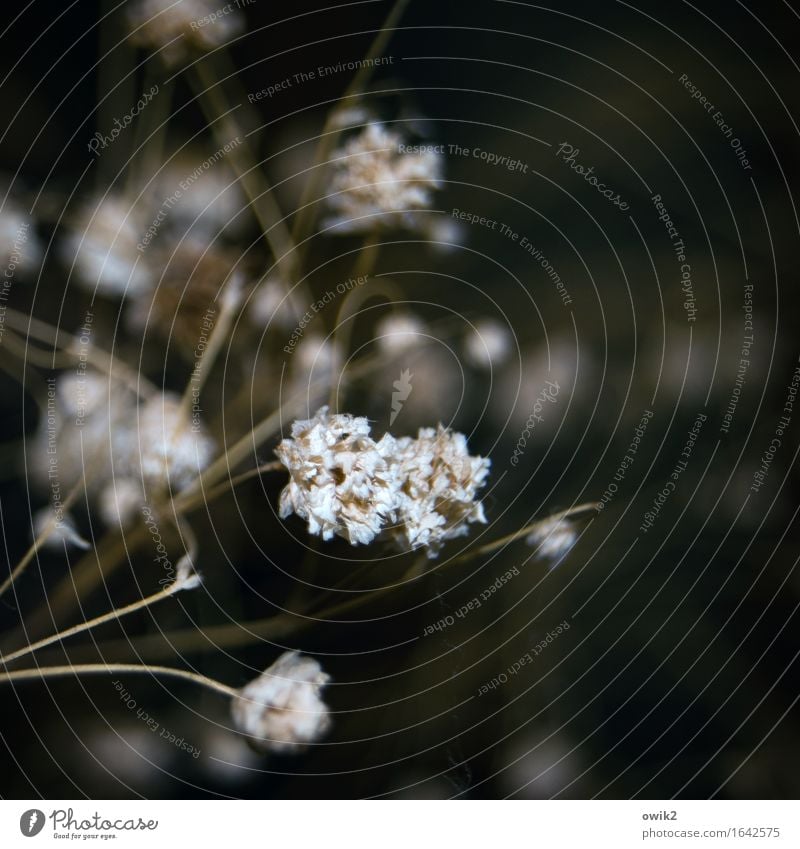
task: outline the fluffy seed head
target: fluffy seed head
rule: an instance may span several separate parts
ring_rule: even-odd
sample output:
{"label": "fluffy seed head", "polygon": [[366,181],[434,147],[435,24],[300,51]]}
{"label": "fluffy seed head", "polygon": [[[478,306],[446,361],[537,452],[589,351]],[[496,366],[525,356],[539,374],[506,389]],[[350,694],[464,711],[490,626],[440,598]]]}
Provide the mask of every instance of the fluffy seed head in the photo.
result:
{"label": "fluffy seed head", "polygon": [[322,737],[329,730],[331,723],[328,708],[319,694],[329,679],[315,659],[292,652],[286,652],[260,676],[242,688],[232,702],[231,711],[236,728],[247,736],[252,746],[265,753],[298,753]]}

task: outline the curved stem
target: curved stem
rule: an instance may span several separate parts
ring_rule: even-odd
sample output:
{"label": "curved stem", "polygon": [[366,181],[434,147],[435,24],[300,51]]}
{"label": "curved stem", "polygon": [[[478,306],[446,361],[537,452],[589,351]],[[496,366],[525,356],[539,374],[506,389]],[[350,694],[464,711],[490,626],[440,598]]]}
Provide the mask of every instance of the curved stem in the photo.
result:
{"label": "curved stem", "polygon": [[67,665],[20,670],[0,673],[0,683],[6,681],[42,680],[46,678],[61,677],[69,675],[120,673],[163,675],[190,681],[227,696],[234,697],[238,695],[238,690],[206,676],[186,670],[160,666],[132,664],[85,664],[83,665]]}
{"label": "curved stem", "polygon": [[122,607],[49,636],[0,658],[0,664],[5,664],[27,655],[45,647],[108,622],[118,620],[129,614],[142,609],[171,596],[181,589],[179,582],[174,582],[157,593]]}

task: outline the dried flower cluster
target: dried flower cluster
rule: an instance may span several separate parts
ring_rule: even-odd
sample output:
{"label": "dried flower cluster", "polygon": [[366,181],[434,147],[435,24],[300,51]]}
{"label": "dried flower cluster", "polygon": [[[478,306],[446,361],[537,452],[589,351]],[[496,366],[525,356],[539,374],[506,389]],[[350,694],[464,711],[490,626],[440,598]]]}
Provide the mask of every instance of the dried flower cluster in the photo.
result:
{"label": "dried flower cluster", "polygon": [[279,511],[282,519],[294,512],[308,522],[308,531],[327,540],[338,534],[353,544],[368,544],[383,530],[404,547],[426,547],[430,556],[434,558],[445,541],[466,534],[468,522],[486,522],[482,506],[475,496],[488,475],[490,460],[469,455],[465,436],[442,428],[420,430],[417,438],[405,437],[397,439],[387,433],[377,442],[370,437],[370,427],[366,418],[340,414],[329,415],[325,406],[311,419],[293,423],[291,439],[282,440],[275,452],[290,474],[290,481],[281,494]]}
{"label": "dried flower cluster", "polygon": [[334,171],[328,190],[327,201],[331,214],[326,223],[334,232],[343,233],[368,232],[378,228],[418,229],[420,225],[418,213],[431,207],[433,190],[440,188],[443,168],[441,155],[428,150],[417,152],[407,151],[404,136],[373,120],[358,134],[351,138],[333,154],[332,162]]}
{"label": "dried flower cluster", "polygon": [[248,741],[259,751],[286,754],[299,752],[322,737],[329,730],[331,722],[328,709],[320,694],[329,679],[315,659],[292,652],[286,652],[257,678],[242,688],[232,702],[231,711],[236,728],[248,737]]}

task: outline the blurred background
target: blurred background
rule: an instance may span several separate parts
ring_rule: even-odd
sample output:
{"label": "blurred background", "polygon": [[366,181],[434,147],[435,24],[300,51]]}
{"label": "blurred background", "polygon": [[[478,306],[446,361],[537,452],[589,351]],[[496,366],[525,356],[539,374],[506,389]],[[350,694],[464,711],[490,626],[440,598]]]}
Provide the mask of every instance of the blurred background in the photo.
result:
{"label": "blurred background", "polygon": [[[334,681],[325,692],[335,718],[332,734],[301,757],[257,756],[231,730],[226,699],[179,682],[130,675],[123,680],[140,708],[200,753],[196,757],[148,729],[105,677],[2,684],[0,793],[6,797],[306,797],[619,798],[792,797],[797,794],[798,710],[797,438],[800,408],[791,413],[762,478],[756,478],[779,428],[798,365],[797,319],[798,17],[787,5],[559,3],[552,7],[516,2],[410,2],[372,74],[362,105],[419,145],[443,145],[444,178],[422,232],[381,231],[367,286],[381,289],[346,321],[354,355],[381,363],[367,375],[315,355],[342,313],[325,308],[305,333],[302,366],[281,352],[296,319],[281,324],[263,294],[273,263],[242,197],[229,198],[231,226],[195,235],[224,270],[244,269],[249,300],[204,394],[204,417],[218,445],[230,445],[275,406],[291,381],[334,386],[339,409],[370,418],[375,435],[388,431],[396,380],[408,369],[412,388],[390,429],[398,437],[441,422],[467,434],[471,451],[493,460],[484,503],[489,522],[452,543],[413,580],[351,612],[313,622],[302,615],[399,580],[414,556],[309,538],[299,518],[276,518],[281,475],[256,477],[192,514],[206,588],[36,655],[36,663],[141,662],[184,665],[240,687],[289,647],[318,658]],[[195,260],[170,247],[158,267],[163,295],[138,322],[131,298],[86,292],[63,252],[64,232],[86,198],[160,171],[140,197],[155,210],[180,179],[160,167],[213,156],[219,145],[181,69],[157,65],[126,39],[126,6],[79,1],[62,9],[34,1],[1,34],[5,67],[0,163],[10,198],[29,211],[41,259],[7,288],[7,306],[76,335],[92,309],[94,341],[158,385],[181,393],[193,364],[180,324],[194,328],[210,300]],[[392,8],[390,1],[284,7],[256,0],[238,10],[246,25],[225,52],[244,107],[234,111],[285,215],[297,216],[320,132],[355,74],[347,68],[297,83],[293,75],[362,58]],[[83,552],[43,550],[3,602],[0,623],[6,651],[151,592],[160,574],[146,546],[130,546],[120,570],[86,596],[68,580]],[[56,371],[8,335],[1,343],[3,557],[11,569],[32,543],[31,515],[47,503],[26,448],[41,425],[46,379]],[[364,237],[319,233],[320,216],[305,251],[308,292],[320,297],[357,271]],[[599,501],[575,520],[576,545],[555,564],[522,539],[451,565],[453,559],[562,509]],[[140,150],[136,120],[96,158],[86,147],[96,132],[107,134],[153,83],[172,91],[162,151]],[[102,570],[111,540],[80,503],[73,513]],[[246,626],[285,613],[301,615],[288,634]],[[570,625],[513,675],[507,671],[565,621]],[[55,587],[76,605],[51,617],[46,605]],[[512,576],[465,616],[455,614],[511,571]],[[559,386],[532,428],[529,420],[543,389]],[[288,78],[292,84],[258,100],[246,98]],[[253,456],[270,460],[277,436]],[[308,413],[326,399],[308,396]]]}

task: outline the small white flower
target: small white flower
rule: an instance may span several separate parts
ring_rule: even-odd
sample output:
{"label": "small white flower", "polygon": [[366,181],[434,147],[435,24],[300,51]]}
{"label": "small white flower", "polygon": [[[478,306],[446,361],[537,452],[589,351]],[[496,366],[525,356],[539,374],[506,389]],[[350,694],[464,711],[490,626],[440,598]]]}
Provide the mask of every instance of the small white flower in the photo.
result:
{"label": "small white flower", "polygon": [[330,680],[315,659],[292,652],[286,652],[259,677],[242,688],[232,702],[231,711],[236,728],[248,737],[249,742],[259,751],[278,753],[297,753],[318,740],[329,730],[331,723],[328,707],[321,697],[321,690]]}
{"label": "small white flower", "polygon": [[138,217],[127,203],[120,197],[109,196],[86,206],[78,217],[67,240],[61,248],[65,262],[73,264],[80,283],[91,291],[96,290],[105,294],[119,295],[128,292],[135,295],[150,288],[154,280],[137,247],[141,234]]}
{"label": "small white flower", "polygon": [[465,355],[471,364],[482,369],[490,369],[503,364],[508,358],[512,349],[512,338],[506,326],[498,321],[491,319],[485,319],[478,322],[469,331],[464,341]]}
{"label": "small white flower", "polygon": [[396,354],[415,347],[419,347],[422,343],[430,341],[425,331],[425,326],[421,320],[408,313],[393,313],[379,321],[376,330],[376,339],[382,351],[387,354]]}
{"label": "small white flower", "polygon": [[405,137],[377,122],[370,122],[361,132],[350,139],[332,155],[333,176],[329,185],[327,203],[332,213],[326,224],[336,233],[350,233],[367,232],[380,228],[401,228],[416,229],[421,226],[418,213],[431,207],[433,190],[440,188],[442,180],[442,156],[428,150],[417,153],[404,150]]}
{"label": "small white flower", "polygon": [[290,481],[281,493],[279,511],[282,519],[293,513],[308,521],[308,532],[329,541],[335,534],[344,537],[352,544],[370,543],[380,531],[385,521],[392,516],[395,504],[395,482],[385,457],[393,441],[388,435],[378,443],[369,437],[370,428],[366,418],[342,414],[329,416],[327,407],[322,407],[312,419],[294,422],[290,439],[283,439],[274,452],[290,472]]}
{"label": "small white flower", "polygon": [[127,11],[132,40],[135,44],[160,51],[163,61],[169,66],[175,65],[186,57],[191,47],[200,51],[209,51],[223,44],[242,31],[243,21],[238,11],[215,0],[140,0]]}
{"label": "small white flower", "polygon": [[427,548],[429,557],[436,557],[444,542],[468,533],[468,524],[473,522],[486,523],[482,502],[476,501],[477,490],[483,486],[490,470],[490,460],[469,454],[466,438],[463,434],[450,431],[439,425],[438,429],[421,428],[416,439],[405,437],[397,440],[392,464],[399,483],[398,496],[398,525],[391,530],[403,545],[412,548],[423,546]]}
{"label": "small white flower", "polygon": [[541,557],[558,561],[569,552],[577,540],[577,532],[574,524],[565,519],[557,518],[543,521],[540,526],[526,538],[526,544],[537,548],[537,554]]}
{"label": "small white flower", "polygon": [[64,544],[71,545],[87,551],[92,545],[78,533],[71,515],[60,508],[49,506],[37,512],[33,519],[34,534],[37,539],[41,534],[47,531],[48,535],[43,545],[50,548],[62,548]]}

